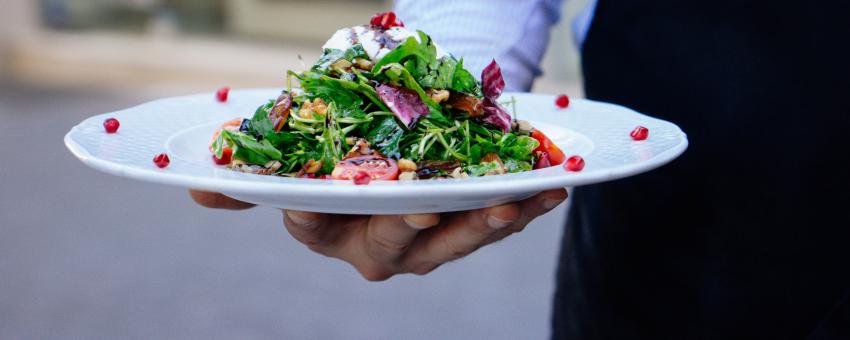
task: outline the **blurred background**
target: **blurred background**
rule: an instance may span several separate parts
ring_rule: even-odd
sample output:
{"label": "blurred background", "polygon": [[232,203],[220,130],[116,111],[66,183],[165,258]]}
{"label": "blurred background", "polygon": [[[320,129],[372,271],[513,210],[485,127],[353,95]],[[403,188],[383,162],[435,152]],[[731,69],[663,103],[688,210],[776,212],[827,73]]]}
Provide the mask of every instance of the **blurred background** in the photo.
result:
{"label": "blurred background", "polygon": [[[338,28],[364,23],[375,13],[392,7],[388,0],[4,0],[0,18],[0,136],[0,153],[0,295],[0,339],[189,338],[222,339],[435,339],[547,339],[556,260],[565,210],[563,206],[529,226],[526,231],[422,277],[402,276],[380,283],[365,282],[349,265],[311,253],[282,230],[280,211],[262,208],[237,213],[206,210],[193,205],[184,190],[112,177],[85,167],[65,149],[61,138],[75,124],[92,115],[117,110],[157,98],[212,91],[220,87],[282,87],[285,69],[302,69],[298,56],[309,62],[319,56],[321,44]],[[535,83],[534,92],[581,94],[577,55],[570,30],[570,19],[584,7],[585,0],[569,0],[544,61],[544,76]]]}

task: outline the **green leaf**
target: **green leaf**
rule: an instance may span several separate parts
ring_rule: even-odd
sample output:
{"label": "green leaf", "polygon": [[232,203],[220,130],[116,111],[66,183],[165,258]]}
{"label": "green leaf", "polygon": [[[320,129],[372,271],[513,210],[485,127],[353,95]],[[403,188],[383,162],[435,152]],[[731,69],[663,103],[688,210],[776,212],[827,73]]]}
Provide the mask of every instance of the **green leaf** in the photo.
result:
{"label": "green leaf", "polygon": [[272,145],[279,149],[283,147],[288,145],[292,145],[296,144],[299,140],[303,138],[299,134],[291,132],[283,131],[277,133],[265,134],[264,139],[269,141]]}
{"label": "green leaf", "polygon": [[[239,149],[244,149],[263,156],[267,158],[276,160],[282,158],[282,153],[277,149],[267,140],[258,141],[253,137],[239,132],[235,132],[224,130],[222,134],[229,144]],[[259,165],[264,165],[264,163]]]}
{"label": "green leaf", "polygon": [[333,169],[338,161],[340,161],[341,157],[338,153],[335,143],[335,137],[331,129],[326,127],[323,132],[320,143],[321,153],[321,159],[323,167],[322,170],[325,173],[330,173]]}
{"label": "green leaf", "polygon": [[270,161],[270,159],[263,155],[255,152],[249,149],[236,146],[234,148],[234,152],[232,156],[234,159],[238,159],[243,161],[249,164],[260,165],[264,165]]}
{"label": "green leaf", "polygon": [[452,76],[450,89],[459,92],[470,94],[481,97],[480,84],[470,72],[463,67],[463,60],[462,58],[456,67]]}
{"label": "green leaf", "polygon": [[434,67],[430,69],[428,73],[419,79],[420,85],[425,88],[443,89],[447,89],[451,87],[454,74],[455,74],[458,63],[452,56],[445,56],[434,63]]}
{"label": "green leaf", "polygon": [[505,159],[504,162],[505,169],[510,173],[514,173],[519,172],[528,171],[532,170],[532,163],[525,161],[520,161],[512,159]]}
{"label": "green leaf", "polygon": [[366,52],[363,48],[361,44],[356,44],[344,51],[339,49],[324,49],[323,54],[311,69],[314,71],[318,71],[323,73],[333,64],[341,59],[345,59],[351,61],[357,58],[362,58],[367,59],[369,58]]}
{"label": "green leaf", "polygon": [[226,143],[225,143],[223,135],[220,132],[218,136],[215,140],[212,145],[213,152],[215,155],[215,157],[221,159],[223,155],[223,151]]}
{"label": "green leaf", "polygon": [[263,137],[270,134],[274,134],[274,128],[273,124],[269,118],[269,113],[274,105],[274,101],[269,101],[269,103],[263,105],[257,108],[254,115],[251,120],[250,131],[256,136]]}
{"label": "green leaf", "polygon": [[356,107],[362,105],[363,101],[354,91],[345,87],[341,81],[328,77],[320,77],[316,78],[306,78],[301,79],[301,85],[304,90],[316,97],[320,97],[327,103],[334,102],[341,107]]}
{"label": "green leaf", "polygon": [[490,171],[498,169],[498,164],[495,162],[487,162],[487,163],[472,165],[468,165],[466,170],[469,175],[473,177],[479,177],[484,175]]}
{"label": "green leaf", "polygon": [[501,146],[500,151],[500,156],[504,158],[510,158],[522,161],[531,161],[533,157],[532,152],[539,146],[539,142],[535,139],[527,136],[520,136],[518,137],[510,133],[505,135],[500,143]]}
{"label": "green leaf", "polygon": [[385,156],[393,158],[401,158],[400,147],[400,142],[405,130],[405,129],[400,126],[393,117],[387,117],[374,124],[366,136],[367,141],[378,149]]}
{"label": "green leaf", "polygon": [[409,37],[401,44],[387,54],[373,66],[373,70],[379,70],[386,65],[397,63],[402,65],[409,60],[416,64],[411,66],[414,70],[421,71],[422,67],[426,67],[436,61],[436,48],[433,44],[430,37],[421,31],[417,31],[421,42],[413,37]]}

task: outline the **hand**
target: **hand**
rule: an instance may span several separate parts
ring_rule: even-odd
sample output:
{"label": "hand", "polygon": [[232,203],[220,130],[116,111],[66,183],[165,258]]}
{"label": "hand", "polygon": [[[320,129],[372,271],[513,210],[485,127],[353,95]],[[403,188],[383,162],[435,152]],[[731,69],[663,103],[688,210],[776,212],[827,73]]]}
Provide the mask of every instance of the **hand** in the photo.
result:
{"label": "hand", "polygon": [[[522,201],[489,208],[462,212],[438,214],[388,215],[340,215],[284,210],[284,223],[288,231],[298,240],[314,251],[327,256],[338,258],[353,265],[365,279],[372,281],[381,281],[402,273],[427,274],[442,264],[465,256],[485,245],[495,242],[524,229],[526,225],[539,216],[549,211],[567,198],[567,192],[562,188],[541,193]],[[237,201],[220,194],[196,191],[190,191],[191,196],[199,204],[206,207],[238,210],[252,207],[248,203]]]}

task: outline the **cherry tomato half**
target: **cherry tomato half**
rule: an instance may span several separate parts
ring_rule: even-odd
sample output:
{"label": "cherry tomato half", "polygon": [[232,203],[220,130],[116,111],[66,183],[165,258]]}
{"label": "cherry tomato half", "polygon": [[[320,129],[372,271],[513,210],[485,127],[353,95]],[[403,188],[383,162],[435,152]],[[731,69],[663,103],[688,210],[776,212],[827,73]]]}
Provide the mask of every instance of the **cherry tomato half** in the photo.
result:
{"label": "cherry tomato half", "polygon": [[396,180],[398,176],[398,167],[396,162],[391,159],[374,156],[361,156],[339,161],[334,168],[331,175],[333,179],[342,180],[350,180],[355,178],[360,171],[364,171],[369,174],[372,180]]}
{"label": "cherry tomato half", "polygon": [[551,166],[558,165],[564,162],[566,158],[565,154],[561,151],[559,147],[552,142],[547,136],[535,128],[532,132],[531,137],[537,140],[540,145],[533,152],[538,153],[544,152],[548,155],[548,159]]}

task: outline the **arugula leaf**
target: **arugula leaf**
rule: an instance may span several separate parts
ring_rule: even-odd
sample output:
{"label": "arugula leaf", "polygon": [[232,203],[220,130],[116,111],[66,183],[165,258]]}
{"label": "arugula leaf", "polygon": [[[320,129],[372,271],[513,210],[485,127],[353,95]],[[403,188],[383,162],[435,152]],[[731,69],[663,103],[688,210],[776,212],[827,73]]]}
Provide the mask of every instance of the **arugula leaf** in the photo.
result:
{"label": "arugula leaf", "polygon": [[264,139],[269,141],[272,145],[279,149],[288,145],[296,144],[300,139],[304,139],[299,134],[285,131],[280,132],[267,134],[264,137]]}
{"label": "arugula leaf", "polygon": [[249,164],[260,165],[264,165],[270,161],[270,159],[263,155],[255,152],[249,149],[236,146],[233,153],[232,157],[243,161]]}
{"label": "arugula leaf", "polygon": [[[234,132],[226,130],[223,130],[221,134],[225,140],[227,140],[228,144],[239,149],[244,149],[263,156],[269,159],[279,159],[282,157],[282,153],[277,149],[267,140],[257,141],[254,137],[238,132]],[[264,163],[259,165],[264,165]]]}
{"label": "arugula leaf", "polygon": [[514,173],[519,172],[528,171],[532,170],[532,166],[530,162],[524,161],[519,161],[512,159],[505,159],[504,162],[505,169],[510,173]]}
{"label": "arugula leaf", "polygon": [[368,55],[361,44],[356,44],[344,51],[339,49],[324,49],[323,54],[317,62],[310,68],[314,71],[318,71],[323,73],[333,64],[341,59],[345,59],[351,61],[357,58],[369,59]]}
{"label": "arugula leaf", "polygon": [[335,102],[337,106],[344,107],[359,107],[364,102],[357,94],[344,86],[340,80],[323,76],[313,73],[305,73],[305,77],[299,77],[303,89],[315,96],[323,99],[326,103]]}
{"label": "arugula leaf", "polygon": [[[358,76],[358,82],[348,80],[332,78],[327,76],[322,76],[322,80],[330,82],[335,82],[344,88],[349,90],[358,92],[365,96],[384,111],[389,111],[389,110],[380,99],[376,91],[369,83],[367,79]],[[341,106],[345,108],[350,108],[352,107]]]}
{"label": "arugula leaf", "polygon": [[484,155],[488,153],[499,153],[500,147],[494,143],[488,140],[486,140],[478,136],[476,140],[477,144],[471,146],[470,150],[469,161],[472,164],[476,164],[480,162]]}
{"label": "arugula leaf", "polygon": [[215,157],[221,159],[223,156],[223,151],[226,143],[224,140],[224,138],[220,132],[218,136],[215,140],[214,140],[211,146],[213,150]]}
{"label": "arugula leaf", "polygon": [[461,59],[455,68],[451,81],[450,89],[456,91],[474,95],[479,97],[482,96],[480,87],[478,82],[470,72],[463,67],[463,59]]}
{"label": "arugula leaf", "polygon": [[274,105],[274,101],[269,101],[268,103],[261,106],[257,108],[254,115],[251,120],[250,128],[250,132],[254,135],[259,137],[263,137],[270,134],[274,134],[274,128],[273,124],[269,118],[269,113]]}
{"label": "arugula leaf", "polygon": [[427,74],[419,78],[420,85],[425,88],[446,89],[450,88],[454,74],[455,74],[458,63],[452,56],[445,56],[436,62]]}
{"label": "arugula leaf", "polygon": [[326,173],[330,173],[341,158],[335,143],[336,138],[331,128],[326,127],[324,130],[322,135],[319,140],[320,142],[320,147],[322,166],[322,171]]}
{"label": "arugula leaf", "polygon": [[500,151],[499,150],[500,157],[505,159],[509,158],[524,161],[531,161],[533,158],[532,152],[539,146],[539,142],[535,139],[527,136],[520,136],[518,137],[512,133],[508,133],[502,137],[499,143]]}
{"label": "arugula leaf", "polygon": [[373,125],[366,136],[367,141],[374,146],[385,156],[395,158],[400,158],[400,142],[404,133],[404,129],[397,123],[393,117],[386,117]]}
{"label": "arugula leaf", "polygon": [[440,60],[440,64],[436,71],[436,76],[432,87],[438,89],[446,89],[451,86],[458,63],[453,57],[446,56],[448,57],[444,57]]}
{"label": "arugula leaf", "polygon": [[[379,70],[386,65],[397,63],[402,65],[409,60],[416,64],[411,64],[411,69],[422,73],[423,68],[430,65],[436,61],[436,48],[433,44],[430,37],[421,31],[416,31],[419,36],[419,41],[414,37],[409,37],[401,44],[387,54],[373,66],[373,70]],[[420,73],[416,76],[423,75]]]}
{"label": "arugula leaf", "polygon": [[478,177],[482,176],[491,171],[497,170],[499,166],[496,162],[486,162],[488,163],[469,165],[466,170],[469,175],[473,177]]}

